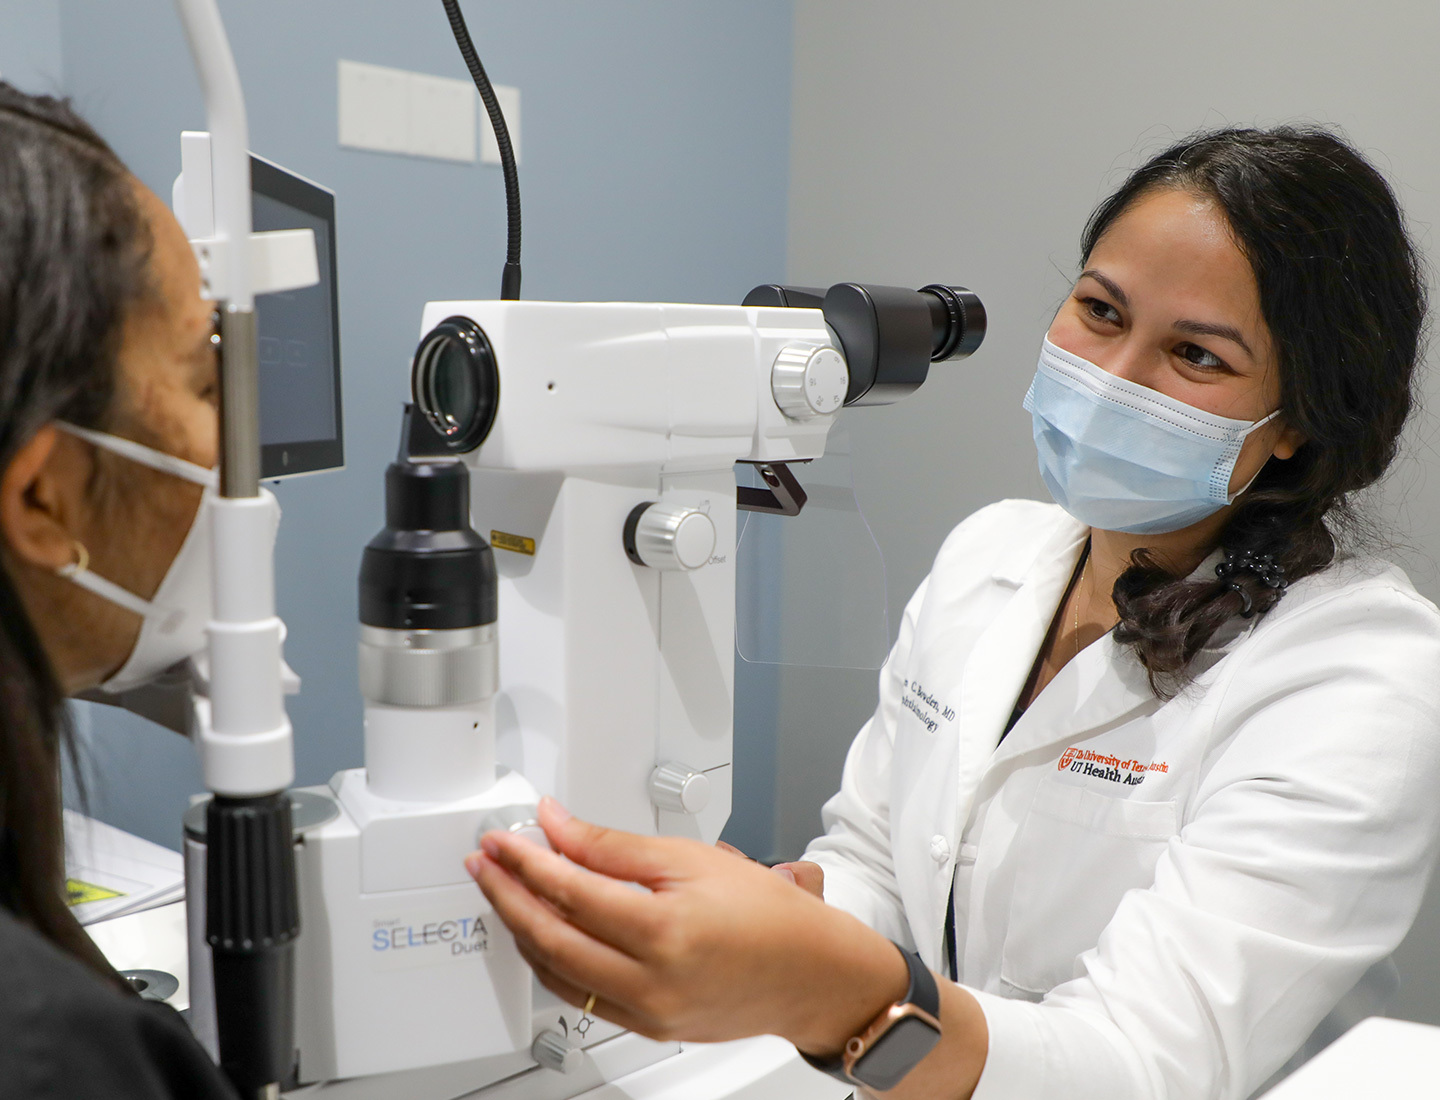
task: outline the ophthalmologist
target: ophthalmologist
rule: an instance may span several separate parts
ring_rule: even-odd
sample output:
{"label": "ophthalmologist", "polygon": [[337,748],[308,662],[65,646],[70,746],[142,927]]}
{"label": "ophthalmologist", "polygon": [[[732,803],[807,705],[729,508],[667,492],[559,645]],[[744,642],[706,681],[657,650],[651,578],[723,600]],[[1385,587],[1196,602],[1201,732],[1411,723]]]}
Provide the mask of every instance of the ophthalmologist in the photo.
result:
{"label": "ophthalmologist", "polygon": [[947,539],[907,610],[880,680],[878,708],[851,745],[839,793],[824,807],[825,834],[780,873],[695,842],[616,833],[576,819],[548,800],[541,821],[558,854],[513,837],[488,834],[468,865],[544,984],[568,1001],[651,1037],[704,1041],[770,1033],[789,1039],[817,1067],[868,1092],[927,1099],[1241,1100],[1355,1020],[1378,1010],[1395,977],[1386,961],[1414,921],[1440,836],[1440,614],[1396,568],[1345,542],[1357,494],[1389,466],[1409,410],[1426,309],[1420,267],[1391,188],[1355,149],[1327,131],[1287,128],[1200,133],[1147,161],[1093,215],[1083,235],[1081,273],[1050,326],[1027,398],[1041,470],[1056,504],[1004,501],[965,519]]}

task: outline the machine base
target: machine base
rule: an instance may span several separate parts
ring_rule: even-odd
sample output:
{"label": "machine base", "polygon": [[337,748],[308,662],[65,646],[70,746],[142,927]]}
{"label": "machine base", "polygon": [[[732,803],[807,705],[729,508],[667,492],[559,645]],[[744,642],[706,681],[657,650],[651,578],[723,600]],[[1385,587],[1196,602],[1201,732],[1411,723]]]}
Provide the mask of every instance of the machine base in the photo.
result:
{"label": "machine base", "polygon": [[[536,1066],[523,1054],[517,1054],[514,1075],[478,1089],[475,1082],[495,1077],[494,1059],[308,1085],[283,1094],[291,1100],[729,1100],[845,1100],[851,1089],[805,1065],[787,1042],[768,1036],[716,1044],[659,1043],[625,1032],[586,1047],[584,1064],[574,1073],[562,1074]],[[87,930],[117,969],[156,968],[176,975],[180,988],[166,1001],[179,1010],[188,1008],[187,936],[183,901],[88,926]],[[1406,1100],[1417,1093],[1395,1092],[1395,1100]],[[1311,1093],[1297,1093],[1294,1100],[1309,1100]],[[1440,1030],[1433,1030],[1440,1046]]]}
{"label": "machine base", "polygon": [[788,1043],[771,1035],[717,1044],[657,1043],[627,1032],[586,1049],[584,1063],[575,1073],[561,1074],[538,1066],[484,1088],[468,1091],[462,1082],[466,1072],[475,1073],[475,1066],[455,1066],[314,1085],[283,1094],[291,1100],[498,1100],[845,1100],[853,1090],[807,1066]]}

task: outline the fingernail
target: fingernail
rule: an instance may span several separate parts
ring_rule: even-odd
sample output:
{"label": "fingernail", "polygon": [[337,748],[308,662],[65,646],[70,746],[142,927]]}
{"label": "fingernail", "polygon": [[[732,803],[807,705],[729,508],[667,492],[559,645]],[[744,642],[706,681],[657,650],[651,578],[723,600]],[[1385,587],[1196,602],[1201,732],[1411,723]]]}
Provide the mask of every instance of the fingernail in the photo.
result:
{"label": "fingernail", "polygon": [[500,850],[500,846],[498,842],[492,835],[487,833],[480,840],[480,847],[482,851],[493,859],[497,857]]}
{"label": "fingernail", "polygon": [[541,805],[547,809],[557,820],[562,821],[569,820],[572,816],[569,811],[554,798],[548,795],[541,798]]}
{"label": "fingernail", "polygon": [[464,863],[467,871],[472,878],[478,876],[482,861],[481,855],[475,853],[465,856]]}
{"label": "fingernail", "polygon": [[797,881],[792,870],[784,865],[772,867],[772,871],[793,884]]}

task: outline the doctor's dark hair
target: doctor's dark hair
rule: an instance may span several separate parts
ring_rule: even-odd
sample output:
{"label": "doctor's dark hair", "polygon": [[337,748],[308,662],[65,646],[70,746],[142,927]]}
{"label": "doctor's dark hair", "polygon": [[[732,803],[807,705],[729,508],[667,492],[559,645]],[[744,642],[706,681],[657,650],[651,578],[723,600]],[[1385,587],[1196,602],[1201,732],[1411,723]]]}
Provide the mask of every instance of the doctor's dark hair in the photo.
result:
{"label": "doctor's dark hair", "polygon": [[[0,81],[0,474],[41,427],[58,417],[88,427],[104,428],[114,391],[115,366],[124,317],[146,290],[150,237],[127,169],[105,142],[61,100],[25,94]],[[121,981],[67,908],[60,768],[62,753],[75,763],[75,743],[62,687],[43,649],[4,556],[0,554],[0,904],[52,942],[110,980]]]}
{"label": "doctor's dark hair", "polygon": [[[1211,199],[1224,211],[1234,239],[1250,263],[1278,362],[1281,418],[1306,440],[1290,460],[1271,459],[1236,503],[1219,542],[1232,555],[1270,556],[1291,583],[1332,563],[1339,535],[1356,521],[1352,495],[1378,481],[1394,457],[1412,402],[1412,378],[1423,348],[1427,287],[1394,193],[1375,168],[1346,141],[1321,128],[1284,126],[1271,129],[1224,129],[1191,136],[1150,159],[1092,214],[1082,237],[1082,255],[1087,259],[1101,237],[1134,202],[1158,190],[1178,189]],[[1120,617],[1116,639],[1135,648],[1158,695],[1171,696],[1186,684],[1189,662],[1226,622],[1248,610],[1263,615],[1284,596],[1251,571],[1191,581],[1171,575],[1142,549],[1114,585],[1113,598]]]}

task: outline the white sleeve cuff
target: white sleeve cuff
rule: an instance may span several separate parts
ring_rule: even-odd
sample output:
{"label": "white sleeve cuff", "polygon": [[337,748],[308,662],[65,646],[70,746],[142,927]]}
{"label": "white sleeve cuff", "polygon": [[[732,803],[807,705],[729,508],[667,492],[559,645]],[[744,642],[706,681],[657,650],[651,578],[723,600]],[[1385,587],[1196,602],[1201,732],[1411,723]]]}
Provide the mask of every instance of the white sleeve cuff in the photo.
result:
{"label": "white sleeve cuff", "polygon": [[1046,1097],[1070,1100],[1141,1100],[1154,1095],[1137,1055],[1116,1027],[1073,1009],[1006,998],[966,987],[978,1002],[987,1020],[988,1050],[985,1065],[971,1100],[1013,1100],[1017,1097]]}
{"label": "white sleeve cuff", "polygon": [[1038,1097],[1050,1095],[1046,1085],[1047,1059],[1042,1056],[1044,1037],[1035,1013],[1038,1006],[967,988],[979,1004],[985,1016],[988,1030],[988,1050],[985,1065],[972,1096],[972,1100],[1012,1100],[1016,1097]]}

